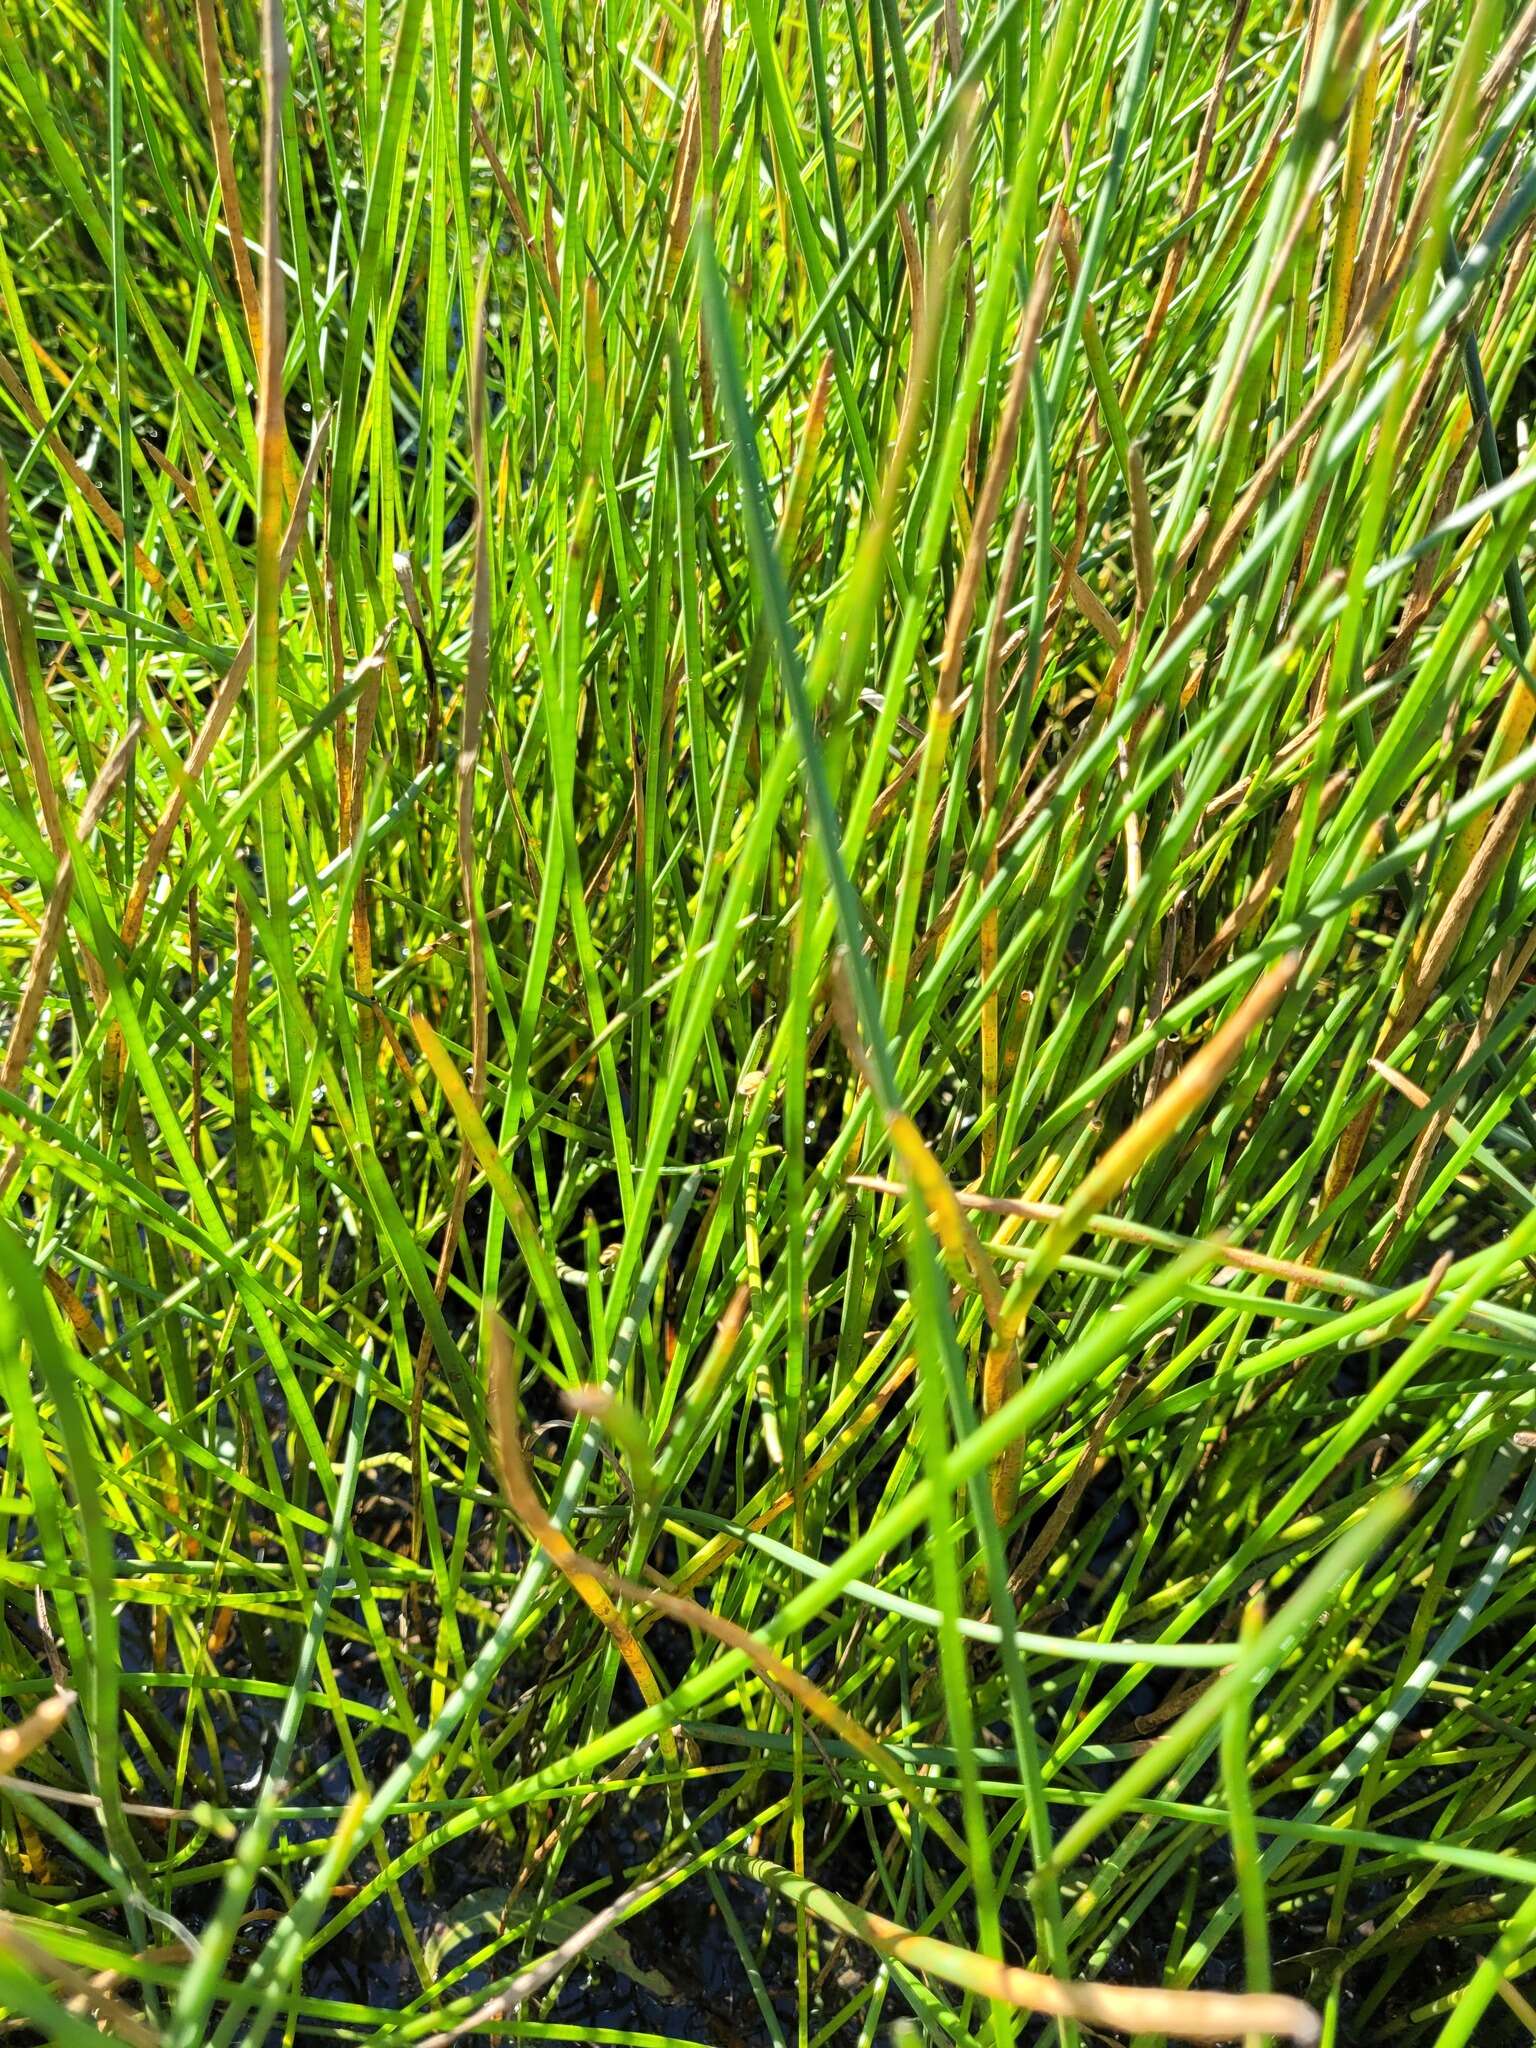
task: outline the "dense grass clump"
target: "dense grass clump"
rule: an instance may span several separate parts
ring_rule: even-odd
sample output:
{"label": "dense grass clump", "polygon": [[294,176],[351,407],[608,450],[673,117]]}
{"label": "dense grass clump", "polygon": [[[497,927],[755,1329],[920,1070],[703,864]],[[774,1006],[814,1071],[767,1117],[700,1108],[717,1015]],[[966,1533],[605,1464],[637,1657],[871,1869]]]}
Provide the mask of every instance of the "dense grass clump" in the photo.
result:
{"label": "dense grass clump", "polygon": [[1536,2036],[1536,1464],[1536,739],[1527,596],[1536,350],[1536,12],[1489,0],[1038,0],[530,4],[520,0],[0,0],[0,1405],[0,2036],[209,2048],[264,2042],[1157,2043],[1171,2039],[1488,2044]]}

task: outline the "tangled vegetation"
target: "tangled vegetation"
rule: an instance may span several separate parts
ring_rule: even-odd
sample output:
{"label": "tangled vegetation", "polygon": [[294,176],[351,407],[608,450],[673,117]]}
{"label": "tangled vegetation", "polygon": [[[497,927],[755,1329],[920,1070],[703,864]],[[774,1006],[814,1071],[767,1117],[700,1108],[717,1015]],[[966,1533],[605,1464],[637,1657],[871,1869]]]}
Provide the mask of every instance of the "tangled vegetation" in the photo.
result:
{"label": "tangled vegetation", "polygon": [[560,10],[545,0],[13,0],[0,11],[0,1404],[0,2031],[18,2040],[663,2043],[1515,2042],[1536,2036],[1536,1694],[1536,1115],[1536,688],[1525,586],[1536,352],[1536,13],[1491,0],[842,0],[617,0]]}

